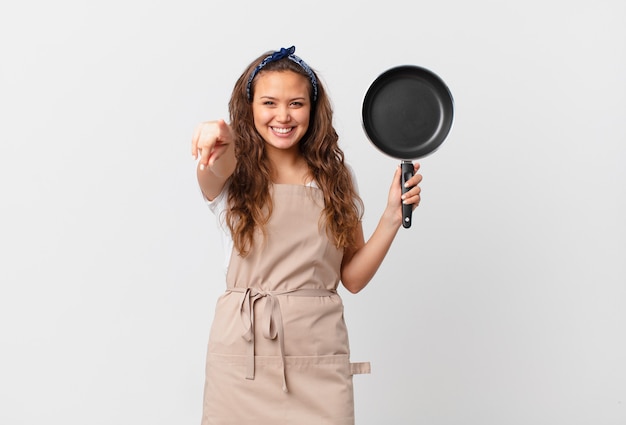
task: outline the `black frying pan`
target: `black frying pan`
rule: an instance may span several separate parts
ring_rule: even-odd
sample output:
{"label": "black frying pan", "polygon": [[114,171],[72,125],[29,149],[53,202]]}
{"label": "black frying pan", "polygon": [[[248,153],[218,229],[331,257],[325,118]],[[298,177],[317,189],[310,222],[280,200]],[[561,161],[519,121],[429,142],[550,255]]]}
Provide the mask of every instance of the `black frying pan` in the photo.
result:
{"label": "black frying pan", "polygon": [[[404,183],[413,176],[414,170],[412,160],[423,157],[433,152],[443,143],[452,126],[454,105],[452,96],[446,84],[433,72],[418,66],[406,65],[390,69],[383,73],[371,84],[364,98],[362,113],[363,127],[370,141],[385,154],[401,160],[402,176],[401,184],[403,193],[411,188],[404,188]],[[403,205],[403,226],[407,228],[411,227],[412,205]]]}

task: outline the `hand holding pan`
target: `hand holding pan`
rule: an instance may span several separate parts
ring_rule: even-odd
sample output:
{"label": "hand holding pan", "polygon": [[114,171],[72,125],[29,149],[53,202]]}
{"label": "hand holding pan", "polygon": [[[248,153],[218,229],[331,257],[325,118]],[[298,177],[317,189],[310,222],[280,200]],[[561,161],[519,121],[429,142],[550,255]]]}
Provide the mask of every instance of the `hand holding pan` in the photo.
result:
{"label": "hand holding pan", "polygon": [[[385,154],[401,160],[402,176],[401,180],[402,194],[411,189],[404,187],[404,183],[413,176],[414,168],[412,160],[423,157],[435,151],[443,142],[447,136],[452,125],[454,104],[452,96],[446,84],[434,73],[422,67],[407,65],[389,69],[378,77],[370,86],[364,98],[362,111],[363,127],[370,141]],[[412,205],[403,205],[403,226],[408,229],[411,225]]]}

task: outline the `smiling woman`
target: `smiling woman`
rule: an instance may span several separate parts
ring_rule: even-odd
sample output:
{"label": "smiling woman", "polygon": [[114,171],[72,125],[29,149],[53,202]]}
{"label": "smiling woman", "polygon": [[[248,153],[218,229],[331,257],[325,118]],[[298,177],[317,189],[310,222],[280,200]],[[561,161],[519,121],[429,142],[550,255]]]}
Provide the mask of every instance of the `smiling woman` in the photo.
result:
{"label": "smiling woman", "polygon": [[[192,141],[192,153],[198,158],[198,181],[211,210],[219,217],[229,260],[226,277],[226,291],[218,300],[208,346],[204,400],[203,425],[243,423],[272,424],[320,423],[342,425],[354,425],[353,374],[369,372],[369,363],[352,363],[342,301],[336,290],[340,282],[351,292],[357,292],[367,285],[382,262],[401,224],[402,206],[399,170],[394,175],[386,208],[372,237],[365,243],[361,223],[363,207],[356,189],[355,178],[345,162],[332,121],[332,109],[324,88],[311,68],[295,54],[293,47],[262,56],[252,62],[236,83],[230,102],[230,125],[221,120],[203,123],[198,126]],[[409,183],[414,186],[402,200],[414,208],[419,202],[420,175],[416,174]]]}

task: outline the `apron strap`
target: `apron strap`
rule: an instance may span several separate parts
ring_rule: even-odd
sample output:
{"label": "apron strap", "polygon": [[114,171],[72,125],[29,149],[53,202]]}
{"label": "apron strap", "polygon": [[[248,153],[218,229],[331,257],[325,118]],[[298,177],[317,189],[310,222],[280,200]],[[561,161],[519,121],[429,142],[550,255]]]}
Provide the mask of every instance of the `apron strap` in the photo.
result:
{"label": "apron strap", "polygon": [[371,367],[370,362],[356,362],[354,363],[350,363],[350,371],[351,375],[360,374],[370,374],[371,372]]}

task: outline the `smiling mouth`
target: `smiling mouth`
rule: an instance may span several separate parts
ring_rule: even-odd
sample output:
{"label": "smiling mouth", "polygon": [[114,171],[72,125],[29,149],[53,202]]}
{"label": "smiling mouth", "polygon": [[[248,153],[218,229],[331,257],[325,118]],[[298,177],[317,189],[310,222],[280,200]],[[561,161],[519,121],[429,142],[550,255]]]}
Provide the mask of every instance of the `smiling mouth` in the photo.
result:
{"label": "smiling mouth", "polygon": [[277,127],[271,127],[272,131],[273,131],[279,134],[287,134],[294,130],[293,129],[294,127],[281,128]]}

